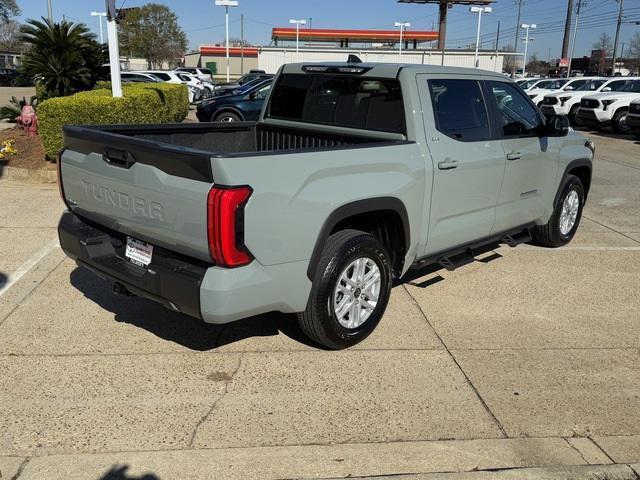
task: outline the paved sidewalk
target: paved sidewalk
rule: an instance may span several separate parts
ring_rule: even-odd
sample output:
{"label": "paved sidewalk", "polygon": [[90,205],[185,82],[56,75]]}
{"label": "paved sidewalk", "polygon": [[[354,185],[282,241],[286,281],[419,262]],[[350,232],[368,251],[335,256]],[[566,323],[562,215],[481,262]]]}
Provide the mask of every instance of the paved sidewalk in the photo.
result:
{"label": "paved sidewalk", "polygon": [[501,248],[454,272],[436,271],[394,289],[388,312],[375,333],[358,347],[342,352],[323,352],[308,345],[293,316],[273,313],[222,326],[212,326],[171,312],[144,299],[113,297],[110,285],[67,260],[56,243],[56,224],[63,207],[55,185],[27,185],[0,180],[0,479],[260,479],[373,477],[419,479],[640,479],[640,212],[640,144],[596,136],[598,154],[592,191],[577,238],[566,248],[552,250],[526,245],[515,249]]}

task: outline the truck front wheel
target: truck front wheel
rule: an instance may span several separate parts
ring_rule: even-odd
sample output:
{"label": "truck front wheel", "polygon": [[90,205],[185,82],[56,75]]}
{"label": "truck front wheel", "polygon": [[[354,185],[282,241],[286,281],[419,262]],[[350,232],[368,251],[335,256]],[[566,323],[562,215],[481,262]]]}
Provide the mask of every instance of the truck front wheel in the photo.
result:
{"label": "truck front wheel", "polygon": [[364,339],[375,329],[386,309],[391,291],[391,267],[387,251],[377,238],[363,231],[350,229],[338,232],[330,236],[325,245],[315,273],[313,284],[306,310],[298,315],[300,327],[308,337],[325,348],[336,350],[342,349],[355,345]]}
{"label": "truck front wheel", "polygon": [[584,188],[579,178],[573,175],[569,175],[566,179],[563,185],[552,215],[547,224],[535,227],[533,234],[534,239],[539,243],[545,246],[552,247],[560,247],[570,242],[575,234],[581,218],[584,201]]}

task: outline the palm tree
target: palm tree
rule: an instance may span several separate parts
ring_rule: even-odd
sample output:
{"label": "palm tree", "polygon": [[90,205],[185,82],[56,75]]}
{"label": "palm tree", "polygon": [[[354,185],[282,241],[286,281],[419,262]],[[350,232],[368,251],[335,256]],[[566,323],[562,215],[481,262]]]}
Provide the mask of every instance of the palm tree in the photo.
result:
{"label": "palm tree", "polygon": [[95,37],[84,24],[76,24],[64,20],[59,23],[52,22],[44,18],[40,21],[31,19],[22,27],[20,39],[32,48],[24,55],[21,70],[24,75],[37,80],[41,84],[44,97],[64,96],[83,90],[91,89],[97,80],[99,68],[103,60],[104,55],[103,48],[96,42]]}

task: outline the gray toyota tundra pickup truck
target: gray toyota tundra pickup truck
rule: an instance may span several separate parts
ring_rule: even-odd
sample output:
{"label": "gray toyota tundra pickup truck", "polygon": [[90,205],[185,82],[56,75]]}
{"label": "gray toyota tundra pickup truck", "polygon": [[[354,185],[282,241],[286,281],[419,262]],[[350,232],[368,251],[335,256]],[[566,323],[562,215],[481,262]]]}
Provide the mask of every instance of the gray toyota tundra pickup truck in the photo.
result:
{"label": "gray toyota tundra pickup truck", "polygon": [[432,264],[455,270],[498,242],[513,246],[532,240],[553,248],[569,243],[577,229],[591,182],[594,145],[571,129],[563,116],[544,117],[520,88],[499,74],[477,70],[416,65],[342,63],[338,64],[288,64],[279,71],[257,122],[239,122],[161,125],[65,126],[64,147],[59,159],[60,191],[68,208],[59,222],[60,245],[78,264],[113,282],[114,292],[139,295],[209,323],[224,323],[269,311],[297,312],[301,329],[316,343],[333,350],[352,346],[370,334],[384,315],[393,282],[407,277],[409,270]]}

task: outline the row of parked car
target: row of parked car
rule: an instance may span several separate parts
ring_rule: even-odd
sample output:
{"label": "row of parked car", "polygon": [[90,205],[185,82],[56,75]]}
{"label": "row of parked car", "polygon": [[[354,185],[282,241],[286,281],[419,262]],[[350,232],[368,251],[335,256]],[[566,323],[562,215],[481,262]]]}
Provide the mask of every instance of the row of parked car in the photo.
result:
{"label": "row of parked car", "polygon": [[560,115],[567,115],[572,125],[582,126],[599,130],[609,127],[616,133],[622,134],[633,133],[640,136],[640,77],[578,77],[574,78],[550,79],[524,79],[517,82],[525,91],[531,99],[544,113]]}
{"label": "row of parked car", "polygon": [[260,70],[253,70],[239,78],[238,81],[233,83],[215,83],[210,70],[205,68],[187,67],[182,67],[171,71],[163,70],[144,70],[125,72],[121,72],[121,79],[123,83],[146,82],[156,82],[179,83],[186,84],[189,90],[189,99],[190,103],[196,103],[215,96],[227,95],[232,92],[241,88],[245,85],[254,82],[257,80],[273,77]]}

